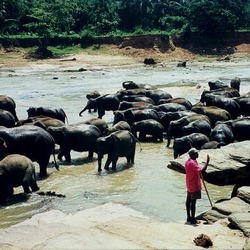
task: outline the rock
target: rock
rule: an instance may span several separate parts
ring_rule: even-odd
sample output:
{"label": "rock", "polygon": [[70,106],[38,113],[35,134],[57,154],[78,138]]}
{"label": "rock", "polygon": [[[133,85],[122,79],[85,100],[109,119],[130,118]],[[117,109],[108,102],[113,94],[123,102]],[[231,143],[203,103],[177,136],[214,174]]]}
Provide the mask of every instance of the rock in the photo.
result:
{"label": "rock", "polygon": [[218,220],[220,220],[227,217],[230,224],[231,229],[232,227],[238,229],[242,231],[246,237],[250,237],[250,204],[248,199],[250,195],[250,187],[240,187],[237,193],[237,196],[230,199],[215,203],[211,210],[210,210],[205,213],[204,212],[203,218],[209,223],[213,223]]}
{"label": "rock", "polygon": [[241,199],[238,197],[233,197],[232,199],[226,200],[222,202],[216,203],[214,204],[213,209],[214,209],[223,214],[228,215],[232,214],[233,213],[237,213],[242,212],[248,213],[248,212],[250,209],[250,204],[245,202]]}
{"label": "rock", "polygon": [[228,219],[231,224],[234,228],[239,229],[243,232],[245,236],[250,237],[250,209],[248,212],[244,213],[235,213],[228,217]]}
{"label": "rock", "polygon": [[248,238],[245,243],[244,248],[243,246],[243,250],[250,250],[250,238]]}
{"label": "rock", "polygon": [[238,189],[238,191],[237,196],[246,202],[250,204],[250,186],[245,186]]}
{"label": "rock", "polygon": [[[210,156],[210,162],[206,172],[203,176],[206,181],[213,184],[218,185],[231,185],[236,184],[239,182],[244,183],[244,179],[246,182],[250,177],[250,169],[249,165],[250,159],[250,140],[240,142],[232,143],[220,148],[214,149],[204,149],[199,151],[199,156],[198,161],[201,167],[203,166],[206,160],[207,154],[211,155]],[[178,172],[185,173],[185,167],[184,169],[185,162],[188,158],[188,153],[181,155],[178,159],[171,160],[167,167]]]}

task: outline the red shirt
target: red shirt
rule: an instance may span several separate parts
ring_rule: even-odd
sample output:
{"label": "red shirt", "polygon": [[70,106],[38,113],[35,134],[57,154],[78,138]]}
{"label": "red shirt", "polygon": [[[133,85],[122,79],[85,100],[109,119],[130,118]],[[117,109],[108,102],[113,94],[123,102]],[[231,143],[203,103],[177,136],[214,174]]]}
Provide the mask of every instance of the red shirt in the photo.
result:
{"label": "red shirt", "polygon": [[202,168],[198,165],[197,161],[190,158],[186,161],[185,165],[186,175],[186,183],[187,191],[192,193],[197,191],[202,190],[202,188],[200,178],[200,174],[202,170]]}

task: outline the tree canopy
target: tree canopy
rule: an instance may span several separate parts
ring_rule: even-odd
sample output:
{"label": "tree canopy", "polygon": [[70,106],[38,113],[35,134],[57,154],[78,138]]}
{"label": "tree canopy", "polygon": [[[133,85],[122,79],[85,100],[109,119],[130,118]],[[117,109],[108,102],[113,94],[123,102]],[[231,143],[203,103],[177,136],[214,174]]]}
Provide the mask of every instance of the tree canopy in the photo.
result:
{"label": "tree canopy", "polygon": [[66,0],[62,1],[58,0],[0,0],[0,31],[2,35],[34,35],[46,37],[48,36],[78,34],[79,35],[87,34],[94,35],[118,35],[126,33],[133,33],[164,32],[169,34],[176,33],[182,33],[189,30],[208,35],[226,32],[231,32],[242,29],[249,30],[250,20],[250,0],[240,0],[236,1],[230,0]]}

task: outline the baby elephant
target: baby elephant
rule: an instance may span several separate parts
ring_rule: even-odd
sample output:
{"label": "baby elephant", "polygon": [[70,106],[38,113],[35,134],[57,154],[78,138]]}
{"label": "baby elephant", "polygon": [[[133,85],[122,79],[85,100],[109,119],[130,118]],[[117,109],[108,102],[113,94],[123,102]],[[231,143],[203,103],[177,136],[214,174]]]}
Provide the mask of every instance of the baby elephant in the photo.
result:
{"label": "baby elephant", "polygon": [[23,186],[23,189],[26,194],[31,192],[29,186],[33,192],[39,190],[36,180],[35,171],[35,166],[36,162],[32,162],[28,157],[18,154],[10,154],[0,161],[0,205],[6,205],[6,200],[14,194],[14,187]]}

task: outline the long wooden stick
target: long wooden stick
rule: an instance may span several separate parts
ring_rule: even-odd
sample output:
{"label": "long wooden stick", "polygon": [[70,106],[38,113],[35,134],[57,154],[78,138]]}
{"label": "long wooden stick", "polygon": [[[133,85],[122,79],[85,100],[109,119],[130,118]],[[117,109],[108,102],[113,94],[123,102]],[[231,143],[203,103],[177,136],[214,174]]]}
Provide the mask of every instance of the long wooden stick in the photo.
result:
{"label": "long wooden stick", "polygon": [[200,173],[201,177],[205,190],[209,200],[211,207],[213,207],[209,194],[206,186],[205,183],[202,173],[201,174]]}

